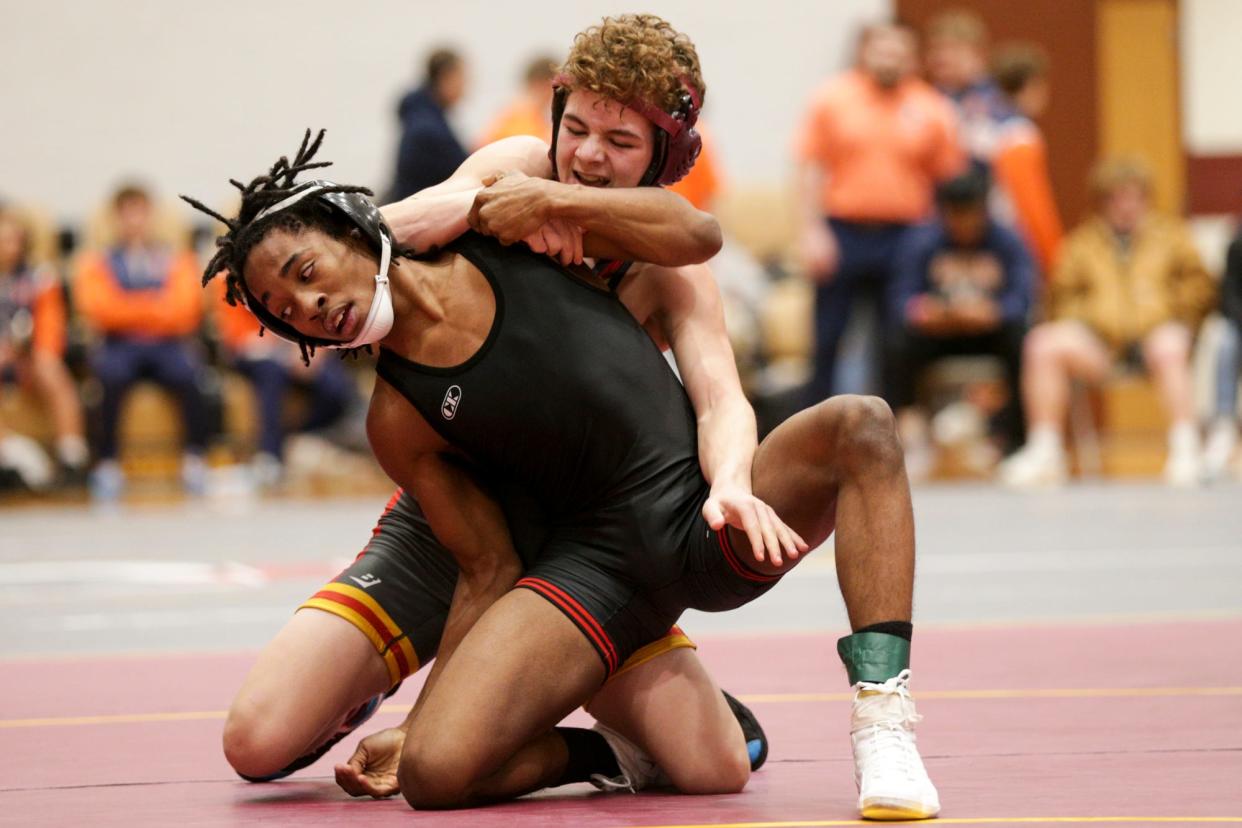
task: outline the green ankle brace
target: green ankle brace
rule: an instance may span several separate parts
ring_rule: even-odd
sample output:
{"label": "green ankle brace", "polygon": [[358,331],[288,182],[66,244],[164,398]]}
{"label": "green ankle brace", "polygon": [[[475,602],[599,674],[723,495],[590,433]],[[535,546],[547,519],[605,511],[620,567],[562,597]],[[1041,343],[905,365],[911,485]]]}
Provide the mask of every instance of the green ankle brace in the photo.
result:
{"label": "green ankle brace", "polygon": [[910,642],[900,637],[883,633],[866,632],[855,634],[839,639],[837,643],[838,654],[844,663],[851,686],[860,682],[883,683],[909,667]]}

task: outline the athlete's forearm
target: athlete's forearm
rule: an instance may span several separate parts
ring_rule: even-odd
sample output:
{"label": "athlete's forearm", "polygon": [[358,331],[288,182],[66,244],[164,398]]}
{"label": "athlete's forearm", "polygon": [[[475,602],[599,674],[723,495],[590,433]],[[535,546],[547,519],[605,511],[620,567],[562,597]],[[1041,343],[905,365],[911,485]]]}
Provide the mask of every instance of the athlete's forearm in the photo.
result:
{"label": "athlete's forearm", "polygon": [[722,244],[721,228],[714,217],[695,208],[681,196],[658,188],[595,188],[578,185],[555,184],[549,195],[549,215],[580,226],[585,232],[584,249],[588,256],[638,261],[673,267],[705,262],[718,252]]}
{"label": "athlete's forearm", "polygon": [[429,696],[453,653],[470,630],[487,609],[512,588],[520,575],[520,565],[515,556],[510,566],[501,565],[487,577],[474,576],[470,577],[459,576],[436,654],[436,658],[416,702],[401,725],[402,729],[407,731]]}
{"label": "athlete's forearm", "polygon": [[533,177],[543,178],[550,174],[550,162],[547,157],[547,145],[538,139],[527,136],[517,136],[492,143],[476,151],[447,180],[380,209],[397,242],[420,252],[444,246],[467,231],[469,211],[484,179],[497,174],[516,170]]}
{"label": "athlete's forearm", "polygon": [[381,212],[393,233],[397,243],[421,252],[444,246],[459,237],[468,229],[467,216],[481,184],[456,188],[430,188],[400,201],[381,207]]}
{"label": "athlete's forearm", "polygon": [[726,486],[740,488],[749,492],[751,488],[751,468],[757,444],[757,426],[753,410],[745,398],[730,397],[714,403],[698,417],[698,446],[701,469],[707,482],[715,489]]}

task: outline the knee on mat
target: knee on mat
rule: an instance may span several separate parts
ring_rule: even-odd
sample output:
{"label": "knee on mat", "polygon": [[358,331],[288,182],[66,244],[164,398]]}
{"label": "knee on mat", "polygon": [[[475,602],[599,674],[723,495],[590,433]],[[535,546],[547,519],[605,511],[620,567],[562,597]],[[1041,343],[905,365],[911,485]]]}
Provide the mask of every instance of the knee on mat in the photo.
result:
{"label": "knee on mat", "polygon": [[467,804],[473,783],[473,770],[464,757],[454,756],[452,751],[438,751],[419,746],[410,746],[407,740],[407,748],[402,756],[398,771],[398,782],[403,796],[411,807],[418,810],[436,810],[462,807]]}
{"label": "knee on mat", "polygon": [[692,795],[718,795],[740,793],[750,778],[750,761],[745,745],[738,743],[725,750],[696,752],[699,759],[693,763],[665,770],[674,786],[680,793]]}
{"label": "knee on mat", "polygon": [[845,468],[857,471],[902,467],[903,453],[896,431],[894,414],[886,402],[876,396],[842,395],[828,400],[821,404],[834,459]]}
{"label": "knee on mat", "polygon": [[266,715],[255,705],[236,704],[229,712],[223,731],[223,747],[226,760],[238,774],[250,777],[263,777],[277,772],[296,759],[300,748],[292,746],[283,736],[287,736],[288,730],[279,717]]}

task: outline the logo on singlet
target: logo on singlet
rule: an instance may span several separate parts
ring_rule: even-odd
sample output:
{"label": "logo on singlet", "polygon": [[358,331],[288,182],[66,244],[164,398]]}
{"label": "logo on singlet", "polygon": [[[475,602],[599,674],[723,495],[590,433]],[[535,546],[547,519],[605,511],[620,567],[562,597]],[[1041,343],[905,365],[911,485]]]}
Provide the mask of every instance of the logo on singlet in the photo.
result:
{"label": "logo on singlet", "polygon": [[456,385],[452,385],[447,391],[441,406],[441,412],[443,417],[447,420],[452,420],[455,416],[462,397],[462,389]]}
{"label": "logo on singlet", "polygon": [[360,585],[363,589],[367,589],[382,582],[381,579],[369,573],[365,573],[359,577],[350,575],[350,578]]}

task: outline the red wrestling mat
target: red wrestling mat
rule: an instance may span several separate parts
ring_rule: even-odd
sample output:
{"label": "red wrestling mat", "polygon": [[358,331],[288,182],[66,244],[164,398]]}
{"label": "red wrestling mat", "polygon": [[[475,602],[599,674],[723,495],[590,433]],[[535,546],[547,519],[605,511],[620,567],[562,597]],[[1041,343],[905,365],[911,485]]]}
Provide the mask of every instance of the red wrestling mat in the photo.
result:
{"label": "red wrestling mat", "polygon": [[[722,684],[749,703],[766,727],[772,744],[770,760],[740,796],[695,798],[665,794],[601,795],[582,785],[479,811],[413,814],[402,801],[351,801],[330,779],[332,763],[347,757],[357,739],[348,740],[318,764],[283,782],[256,787],[236,780],[222,758],[219,741],[224,709],[252,658],[249,654],[0,661],[0,825],[271,825],[600,826],[811,826],[858,825],[847,734],[848,693],[828,635],[705,638],[699,650]],[[916,639],[913,688],[925,720],[919,731],[921,749],[943,800],[943,825],[1098,824],[1120,825],[1242,823],[1242,619],[1169,623],[920,630]],[[396,723],[417,690],[408,685],[366,729]]]}

